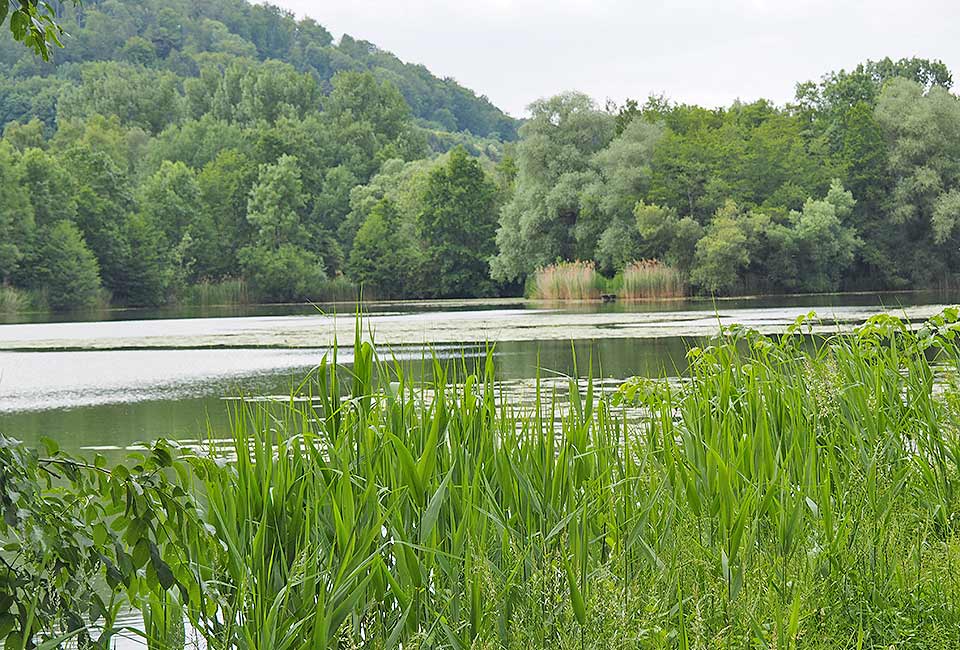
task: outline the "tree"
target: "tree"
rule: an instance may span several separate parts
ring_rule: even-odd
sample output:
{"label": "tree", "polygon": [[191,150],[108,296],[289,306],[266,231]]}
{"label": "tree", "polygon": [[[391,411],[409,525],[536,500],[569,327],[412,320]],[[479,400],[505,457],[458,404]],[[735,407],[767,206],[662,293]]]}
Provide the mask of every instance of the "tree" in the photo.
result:
{"label": "tree", "polygon": [[306,205],[297,157],[283,154],[276,163],[261,166],[258,180],[250,192],[247,217],[250,223],[258,229],[258,240],[262,246],[277,248],[283,244],[294,243],[301,240],[304,233],[301,222],[301,214]]}
{"label": "tree", "polygon": [[243,273],[260,299],[269,301],[284,302],[317,298],[326,277],[320,260],[317,255],[291,243],[283,243],[276,247],[270,247],[262,245],[245,247],[239,251],[239,259]]}
{"label": "tree", "polygon": [[636,221],[636,228],[642,240],[642,257],[660,260],[683,271],[689,271],[692,267],[696,243],[703,235],[703,227],[691,217],[678,218],[673,210],[639,201],[635,207],[634,214]]}
{"label": "tree", "polygon": [[488,295],[494,290],[489,280],[488,259],[495,253],[496,211],[496,190],[477,160],[469,157],[462,147],[452,151],[446,164],[436,167],[428,175],[417,220],[421,237],[425,244],[425,275],[430,278],[427,288],[436,297],[470,297]]}
{"label": "tree", "polygon": [[589,250],[579,249],[575,230],[582,215],[581,197],[583,190],[600,179],[598,173],[590,164],[591,157],[606,147],[614,137],[615,123],[613,116],[598,109],[589,97],[574,92],[533,103],[530,107],[531,118],[521,129],[522,139],[517,148],[517,191],[501,213],[497,235],[498,253],[491,263],[493,278],[508,281],[522,278],[539,266],[561,259],[587,258],[594,254],[596,239],[589,240]]}
{"label": "tree", "polygon": [[3,130],[3,139],[11,144],[21,152],[29,148],[35,148],[42,149],[46,147],[46,140],[44,132],[45,127],[43,122],[34,116],[30,121],[24,124],[14,121],[7,123]]}
{"label": "tree", "polygon": [[174,277],[170,248],[165,245],[164,235],[149,218],[137,212],[126,219],[125,238],[128,244],[129,256],[124,266],[125,274],[121,299],[127,304],[133,306],[158,306],[167,302]]}
{"label": "tree", "polygon": [[337,234],[342,247],[346,250],[351,250],[357,232],[368,218],[376,205],[383,199],[388,199],[399,213],[398,222],[406,233],[413,235],[422,197],[426,186],[426,179],[433,165],[428,161],[405,162],[399,159],[392,159],[384,162],[379,173],[366,184],[353,187],[350,192],[349,201],[350,211],[337,228]]}
{"label": "tree", "polygon": [[168,125],[180,121],[184,114],[184,103],[179,88],[179,82],[175,74],[126,63],[108,61],[83,64],[80,71],[83,83],[62,95],[57,114],[63,118],[84,118],[96,114],[108,116],[115,115],[126,125],[140,127],[154,134],[158,133]]}
{"label": "tree", "polygon": [[165,235],[168,248],[177,244],[197,217],[200,193],[193,170],[181,162],[164,161],[156,172],[145,180],[139,191],[139,203],[146,218]]}
{"label": "tree", "polygon": [[58,157],[40,149],[31,148],[24,151],[20,158],[21,182],[28,193],[38,227],[46,227],[64,219],[72,221],[76,219],[77,211],[76,182]]}
{"label": "tree", "polygon": [[218,154],[215,159],[205,165],[196,178],[200,194],[200,210],[209,216],[217,236],[212,244],[216,247],[211,258],[211,266],[203,271],[209,277],[224,277],[239,272],[237,252],[254,235],[254,227],[247,219],[247,207],[251,188],[257,177],[257,167],[250,158],[236,149],[225,149]]}
{"label": "tree", "polygon": [[244,275],[251,283],[255,291],[265,299],[283,301],[308,298],[316,295],[325,277],[321,260],[316,253],[306,248],[307,233],[301,220],[306,204],[297,157],[284,154],[275,164],[261,165],[258,181],[251,189],[246,218],[257,230],[254,244],[239,250],[238,257]]}
{"label": "tree", "polygon": [[885,226],[891,255],[887,262],[891,267],[891,276],[923,287],[960,268],[954,254],[960,244],[960,229],[955,227],[960,220],[952,193],[960,188],[960,167],[955,163],[960,157],[960,99],[936,84],[927,93],[919,83],[901,78],[893,78],[883,87],[875,111],[876,120],[883,130],[889,153],[889,171],[893,179]]}
{"label": "tree", "polygon": [[127,40],[121,52],[121,57],[128,62],[139,65],[149,66],[155,63],[157,58],[157,50],[154,44],[150,41],[139,36],[134,36]]}
{"label": "tree", "polygon": [[747,246],[748,240],[741,222],[743,218],[734,202],[728,201],[716,214],[706,229],[705,235],[697,242],[695,264],[691,276],[692,281],[706,291],[712,293],[727,293],[733,291],[737,285],[741,271],[751,262]]}
{"label": "tree", "polygon": [[634,207],[649,191],[652,172],[651,165],[655,149],[663,135],[663,126],[642,120],[633,120],[626,124],[610,145],[593,156],[592,163],[599,175],[581,194],[581,214],[574,231],[579,250],[600,262],[601,269],[609,273],[620,270],[629,262],[648,256],[637,228],[634,215]]}
{"label": "tree", "polygon": [[394,85],[388,82],[382,82],[369,72],[341,72],[332,79],[333,90],[324,105],[326,110],[338,121],[359,122],[368,122],[385,143],[394,140],[399,136],[406,125],[410,114],[410,109],[403,97]]}
{"label": "tree", "polygon": [[11,280],[30,244],[34,228],[34,214],[29,195],[23,183],[23,169],[19,162],[17,152],[6,142],[0,141],[0,284],[6,284]]}
{"label": "tree", "polygon": [[43,289],[50,307],[56,310],[83,308],[95,305],[99,299],[100,289],[99,267],[94,255],[86,245],[78,228],[71,221],[61,220],[44,230],[35,270],[35,285]]}
{"label": "tree", "polygon": [[126,265],[130,257],[130,249],[126,234],[126,218],[133,208],[133,200],[127,178],[110,157],[87,146],[78,146],[69,148],[64,154],[64,165],[76,183],[77,224],[86,242],[97,258],[104,286],[120,301],[125,300],[127,293],[126,283],[132,275]]}
{"label": "tree", "polygon": [[857,249],[861,243],[855,229],[844,225],[844,221],[849,217],[856,202],[850,192],[846,191],[838,181],[834,181],[825,199],[817,200],[807,199],[802,211],[791,214],[797,246],[801,257],[801,285],[804,290],[818,292],[833,291],[838,288],[846,270],[852,264]]}
{"label": "tree", "polygon": [[352,279],[365,288],[372,289],[377,297],[385,298],[417,295],[414,278],[418,276],[419,260],[415,245],[402,226],[400,214],[395,203],[388,199],[382,199],[375,204],[357,233],[350,256],[348,269]]}

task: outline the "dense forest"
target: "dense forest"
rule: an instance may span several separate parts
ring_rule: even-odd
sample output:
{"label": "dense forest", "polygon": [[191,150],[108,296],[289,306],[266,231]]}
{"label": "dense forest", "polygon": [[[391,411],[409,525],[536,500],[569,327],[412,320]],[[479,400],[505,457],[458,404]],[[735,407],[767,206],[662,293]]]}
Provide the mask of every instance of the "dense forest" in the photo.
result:
{"label": "dense forest", "polygon": [[600,110],[584,95],[570,93],[534,103],[516,152],[516,191],[502,212],[492,273],[499,279],[520,278],[558,259],[594,260],[608,274],[636,259],[660,259],[686,272],[692,285],[702,293],[754,291],[819,291],[931,287],[952,281],[960,267],[960,100],[950,92],[952,76],[942,63],[916,59],[894,62],[888,59],[825,75],[820,82],[798,83],[795,102],[782,108],[764,100],[714,110],[673,103],[659,97]]}
{"label": "dense forest", "polygon": [[201,287],[217,299],[294,300],[352,297],[357,287],[376,297],[465,297],[518,293],[538,268],[563,260],[590,260],[609,278],[635,260],[657,260],[675,269],[700,293],[916,288],[951,283],[960,269],[960,108],[949,71],[941,62],[916,59],[872,62],[798,85],[795,100],[784,107],[762,100],[713,110],[657,98],[601,107],[582,94],[568,93],[534,102],[523,125],[464,87],[346,35],[336,44],[325,27],[270,6],[237,1],[89,0],[58,15],[66,34],[47,62],[11,39],[0,39],[0,291],[7,308],[74,308],[106,303],[149,306],[194,299]]}

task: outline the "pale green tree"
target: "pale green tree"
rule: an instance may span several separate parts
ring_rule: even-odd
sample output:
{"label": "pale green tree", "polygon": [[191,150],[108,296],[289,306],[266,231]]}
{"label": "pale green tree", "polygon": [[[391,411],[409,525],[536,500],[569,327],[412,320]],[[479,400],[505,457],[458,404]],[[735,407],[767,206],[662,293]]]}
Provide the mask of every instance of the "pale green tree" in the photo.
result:
{"label": "pale green tree", "polygon": [[247,214],[248,221],[258,229],[258,239],[260,244],[276,248],[285,243],[294,243],[301,239],[303,232],[301,220],[306,203],[298,160],[295,156],[283,155],[273,164],[261,166],[257,183],[253,186],[248,203]]}
{"label": "pale green tree", "polygon": [[695,264],[690,279],[703,290],[710,293],[730,293],[736,289],[741,273],[751,261],[747,245],[748,241],[743,222],[743,216],[734,202],[728,201],[716,213],[707,227],[704,236],[696,243]]}
{"label": "pale green tree", "polygon": [[896,270],[902,281],[916,286],[930,283],[960,268],[955,254],[960,240],[960,230],[956,226],[960,219],[960,201],[955,199],[960,188],[960,99],[938,84],[927,90],[919,83],[901,78],[893,78],[884,85],[875,110],[875,116],[887,139],[889,170],[894,181],[887,214],[887,228],[894,243],[888,261]]}
{"label": "pale green tree", "polygon": [[844,273],[853,263],[856,251],[861,242],[854,228],[846,226],[845,222],[853,211],[855,201],[851,193],[845,190],[839,181],[834,181],[825,199],[818,200],[808,199],[800,212],[792,212],[793,233],[800,256],[801,285],[804,290],[820,292],[838,289]]}
{"label": "pale green tree", "polygon": [[[522,278],[538,266],[561,260],[593,255],[597,237],[581,237],[578,246],[577,227],[583,215],[583,191],[600,178],[590,159],[609,145],[615,135],[615,118],[597,107],[588,96],[577,93],[568,93],[532,103],[530,107],[531,117],[521,129],[522,140],[517,147],[517,180],[514,198],[502,209],[497,237],[498,253],[491,263],[492,274],[496,279],[510,281]],[[589,251],[581,244],[590,241]]]}

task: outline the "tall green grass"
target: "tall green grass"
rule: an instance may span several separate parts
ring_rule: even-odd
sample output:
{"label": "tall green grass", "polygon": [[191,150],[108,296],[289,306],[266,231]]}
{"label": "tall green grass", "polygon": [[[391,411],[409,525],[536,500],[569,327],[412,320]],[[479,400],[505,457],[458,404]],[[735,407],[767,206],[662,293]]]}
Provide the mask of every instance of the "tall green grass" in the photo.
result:
{"label": "tall green grass", "polygon": [[625,267],[622,273],[622,298],[630,300],[640,300],[674,298],[683,297],[687,291],[687,284],[684,276],[680,271],[657,260],[641,260],[632,262]]}
{"label": "tall green grass", "polygon": [[533,298],[543,300],[592,300],[600,297],[601,278],[592,261],[575,261],[573,262],[562,262],[538,269],[534,275],[533,290]]}
{"label": "tall green grass", "polygon": [[215,542],[199,558],[209,579],[186,608],[212,647],[267,648],[670,648],[940,648],[960,645],[960,409],[957,311],[950,310],[915,333],[895,317],[877,316],[852,333],[815,339],[802,336],[803,321],[773,339],[737,327],[726,329],[710,346],[690,349],[690,368],[680,380],[633,379],[614,395],[602,395],[591,381],[569,380],[564,396],[538,382],[532,404],[507,404],[498,388],[493,354],[475,364],[425,359],[415,382],[409,365],[382,359],[358,333],[351,366],[338,366],[336,353],[321,362],[297,401],[238,406],[233,441],[191,461],[202,482],[206,516]]}
{"label": "tall green grass", "polygon": [[204,307],[211,306],[242,305],[251,303],[251,295],[246,282],[242,279],[227,278],[219,281],[202,280],[195,284],[185,287],[176,301],[181,304]]}
{"label": "tall green grass", "polygon": [[13,287],[0,285],[0,314],[9,315],[20,313],[29,310],[31,306],[31,302],[26,292]]}
{"label": "tall green grass", "polygon": [[[177,304],[203,307],[240,305],[246,305],[263,300],[264,296],[259,295],[251,289],[245,280],[230,278],[218,281],[203,280],[195,284],[184,287],[177,299]],[[358,287],[342,276],[326,279],[309,289],[307,296],[310,300],[321,302],[346,302],[355,303],[359,298]]]}
{"label": "tall green grass", "polygon": [[361,295],[359,287],[342,275],[326,280],[318,294],[314,299],[330,302],[346,302],[355,303],[360,299]]}

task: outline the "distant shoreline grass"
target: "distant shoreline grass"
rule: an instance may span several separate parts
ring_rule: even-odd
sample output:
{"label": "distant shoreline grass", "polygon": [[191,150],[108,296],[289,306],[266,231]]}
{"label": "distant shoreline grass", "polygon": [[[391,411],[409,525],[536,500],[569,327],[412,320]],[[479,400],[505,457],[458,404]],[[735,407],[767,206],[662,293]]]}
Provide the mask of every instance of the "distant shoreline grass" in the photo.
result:
{"label": "distant shoreline grass", "polygon": [[[325,291],[318,291],[317,298],[310,300],[267,302],[261,301],[239,280],[203,283],[189,287],[175,299],[159,306],[133,306],[111,303],[105,298],[96,306],[66,311],[53,311],[46,305],[42,295],[14,287],[0,287],[0,318],[10,319],[19,316],[81,315],[127,311],[135,312],[170,311],[174,314],[178,309],[199,308],[205,310],[217,308],[262,308],[304,305],[317,303],[349,305],[351,314],[359,296],[358,287],[343,279],[331,280]],[[782,298],[787,301],[815,297],[871,296],[926,294],[942,297],[945,302],[957,295],[956,291],[937,288],[872,291],[854,291],[750,294],[719,296],[679,293],[636,298],[628,296],[622,292],[623,283],[622,274],[609,280],[598,274],[591,281],[594,287],[582,293],[588,297],[574,298],[542,298],[529,286],[526,295],[506,296],[491,298],[437,299],[418,299],[414,298],[382,300],[364,293],[362,304],[437,306],[465,304],[518,304],[524,302],[577,303],[599,302],[602,294],[609,293],[624,301],[675,303],[720,303],[737,301]]]}
{"label": "distant shoreline grass", "polygon": [[595,264],[590,261],[575,261],[571,262],[561,262],[537,269],[533,277],[532,297],[535,299],[557,301],[582,301],[599,299],[601,295],[602,276],[597,272]]}

